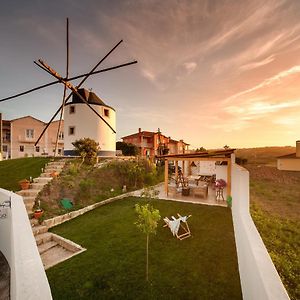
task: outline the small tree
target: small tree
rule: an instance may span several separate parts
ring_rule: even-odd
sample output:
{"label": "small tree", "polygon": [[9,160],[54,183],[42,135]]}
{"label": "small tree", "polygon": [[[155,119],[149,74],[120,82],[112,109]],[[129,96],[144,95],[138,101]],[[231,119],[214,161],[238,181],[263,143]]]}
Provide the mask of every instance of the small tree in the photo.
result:
{"label": "small tree", "polygon": [[156,233],[157,224],[161,217],[159,211],[148,204],[143,205],[136,204],[135,209],[138,215],[138,221],[136,222],[135,223],[140,230],[145,234],[146,234],[146,279],[148,282],[148,276],[149,254],[149,235],[152,233]]}
{"label": "small tree", "polygon": [[82,160],[80,166],[85,162],[89,163],[90,164],[94,163],[95,159],[96,159],[99,147],[99,144],[95,141],[93,139],[87,138],[81,138],[83,139],[76,140],[76,141],[72,143],[75,148],[76,152],[81,156]]}

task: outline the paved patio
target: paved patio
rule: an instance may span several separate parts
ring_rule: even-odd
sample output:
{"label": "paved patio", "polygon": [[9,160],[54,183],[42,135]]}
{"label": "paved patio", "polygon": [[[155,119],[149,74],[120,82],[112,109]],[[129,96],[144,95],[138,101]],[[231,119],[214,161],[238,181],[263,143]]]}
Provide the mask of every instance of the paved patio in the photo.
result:
{"label": "paved patio", "polygon": [[[167,197],[164,189],[164,185],[163,183],[153,187],[156,189],[155,190],[159,191],[158,198],[164,200],[169,200],[181,202],[185,202],[197,204],[211,205],[216,206],[221,206],[226,207],[227,205],[226,201],[217,201],[215,197],[215,190],[210,186],[209,185],[208,191],[208,195],[206,199],[199,197],[195,197],[191,195],[189,196],[184,196],[183,197],[181,193],[169,193]],[[224,199],[226,199],[226,187],[224,190]],[[134,195],[136,196],[140,196],[140,192],[136,194]]]}

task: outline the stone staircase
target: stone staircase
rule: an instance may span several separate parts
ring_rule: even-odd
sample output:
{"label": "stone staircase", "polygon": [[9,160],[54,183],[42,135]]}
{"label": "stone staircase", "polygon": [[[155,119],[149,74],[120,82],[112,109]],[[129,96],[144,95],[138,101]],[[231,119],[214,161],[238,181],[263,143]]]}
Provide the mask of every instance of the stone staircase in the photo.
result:
{"label": "stone staircase", "polygon": [[34,219],[31,219],[32,228],[35,238],[38,249],[40,255],[45,269],[47,269],[85,250],[78,245],[55,234],[48,232],[48,228],[43,225],[39,225],[38,220]]}
{"label": "stone staircase", "polygon": [[49,162],[42,171],[40,177],[36,178],[34,178],[32,183],[30,184],[30,188],[27,190],[21,190],[16,193],[23,197],[24,202],[28,215],[32,215],[33,213],[33,209],[37,195],[43,189],[46,184],[50,182],[53,179],[54,171],[57,176],[62,170],[65,164],[65,160],[61,160],[59,161]]}
{"label": "stone staircase", "polygon": [[[38,249],[40,255],[45,269],[47,269],[69,258],[86,250],[80,246],[70,241],[48,231],[48,227],[39,224],[38,220],[31,218],[30,221]],[[32,216],[36,198],[39,193],[44,187],[47,184],[62,171],[65,164],[65,160],[59,160],[61,161],[50,162],[46,165],[39,177],[34,179],[28,190],[22,190],[16,193],[22,196],[29,218]]]}

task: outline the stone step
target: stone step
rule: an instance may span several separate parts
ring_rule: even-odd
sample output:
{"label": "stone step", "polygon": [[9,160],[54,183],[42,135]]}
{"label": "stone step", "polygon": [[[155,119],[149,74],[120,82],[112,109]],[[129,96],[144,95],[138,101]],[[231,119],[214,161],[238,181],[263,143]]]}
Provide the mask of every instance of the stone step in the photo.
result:
{"label": "stone step", "polygon": [[46,183],[50,182],[53,178],[54,177],[38,177],[33,179],[34,183]]}
{"label": "stone step", "polygon": [[32,227],[40,225],[39,224],[39,223],[37,219],[33,218],[29,220],[31,221],[30,222]]}
{"label": "stone step", "polygon": [[35,202],[35,197],[33,196],[23,196],[23,200],[25,204]]}
{"label": "stone step", "polygon": [[33,182],[35,183],[31,183],[30,187],[33,189],[42,190],[43,188],[47,183],[42,183],[38,182],[40,183]]}
{"label": "stone step", "polygon": [[27,209],[26,207],[27,214],[30,219],[32,217],[34,212],[33,209],[28,209],[30,208]]}
{"label": "stone step", "polygon": [[26,203],[25,206],[26,210],[28,215],[33,213],[33,209],[34,203],[30,204],[32,203]]}
{"label": "stone step", "polygon": [[44,172],[40,174],[40,177],[45,178],[54,178],[52,177],[51,176],[51,172]]}
{"label": "stone step", "polygon": [[29,196],[30,197],[36,197],[40,190],[34,189],[29,189],[25,190],[22,190],[17,192],[18,195],[25,197]]}
{"label": "stone step", "polygon": [[36,243],[38,246],[44,243],[46,243],[52,240],[52,234],[48,232],[44,233],[43,233],[35,236],[36,242]]}
{"label": "stone step", "polygon": [[47,232],[48,230],[47,226],[39,225],[38,226],[34,226],[32,229],[34,236],[36,236]]}
{"label": "stone step", "polygon": [[56,171],[60,171],[64,168],[61,166],[46,166],[44,169],[45,172]]}
{"label": "stone step", "polygon": [[61,261],[65,260],[74,254],[73,252],[69,251],[62,247],[58,245],[56,246],[51,248],[47,251],[40,255],[45,269],[47,269]]}
{"label": "stone step", "polygon": [[40,254],[41,255],[50,249],[58,245],[57,242],[53,241],[52,241],[45,243],[38,246],[38,250]]}
{"label": "stone step", "polygon": [[52,162],[48,162],[47,165],[64,165],[65,163],[65,161],[50,161]]}

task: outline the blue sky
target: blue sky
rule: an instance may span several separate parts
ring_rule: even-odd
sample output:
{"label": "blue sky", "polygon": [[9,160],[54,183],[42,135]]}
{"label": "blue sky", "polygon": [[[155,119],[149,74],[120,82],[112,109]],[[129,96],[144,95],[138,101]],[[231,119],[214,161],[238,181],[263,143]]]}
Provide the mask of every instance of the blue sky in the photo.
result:
{"label": "blue sky", "polygon": [[[139,64],[94,76],[86,82],[85,88],[90,88],[117,111],[117,138],[130,134],[140,128],[151,131],[160,128],[163,133],[176,139],[182,138],[194,147],[203,146],[209,148],[221,147],[227,144],[233,147],[242,147],[284,145],[294,145],[300,134],[300,21],[300,1],[295,0],[191,1],[76,1],[5,1],[1,2],[0,21],[0,99],[52,80],[49,75],[35,66],[32,61],[42,58],[61,74],[65,73],[65,28],[66,16],[70,21],[70,76],[89,71],[120,39],[125,40],[101,66],[106,67],[137,59]],[[58,85],[9,101],[0,103],[0,109],[5,120],[27,115],[31,115],[45,121],[49,120],[61,102],[63,87]]]}

